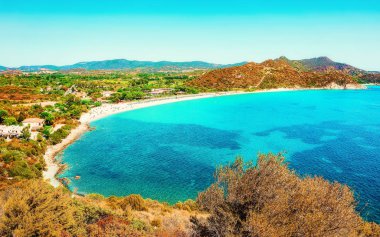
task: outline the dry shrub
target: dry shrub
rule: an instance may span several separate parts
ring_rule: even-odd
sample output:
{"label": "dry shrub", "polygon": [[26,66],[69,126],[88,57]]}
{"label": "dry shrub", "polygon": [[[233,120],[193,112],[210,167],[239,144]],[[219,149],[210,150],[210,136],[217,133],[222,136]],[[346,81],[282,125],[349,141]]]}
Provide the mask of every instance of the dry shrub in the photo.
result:
{"label": "dry shrub", "polygon": [[24,182],[19,185],[14,185],[2,193],[0,204],[1,209],[0,230],[0,236],[15,236],[19,237],[26,236],[45,236],[78,235],[85,229],[81,229],[81,224],[76,222],[75,215],[75,209],[68,193],[64,193],[62,189],[56,189],[41,180],[30,180]]}
{"label": "dry shrub", "polygon": [[92,237],[115,236],[127,236],[134,237],[147,236],[141,232],[133,228],[129,222],[123,219],[113,216],[109,216],[100,220],[96,223],[88,226],[87,230],[88,232],[88,236]]}
{"label": "dry shrub", "polygon": [[147,206],[144,199],[143,199],[141,195],[136,194],[132,194],[128,196],[127,196],[121,201],[120,205],[123,210],[124,210],[129,206],[133,209],[131,210],[141,211],[145,211],[147,210]]}
{"label": "dry shrub", "polygon": [[170,213],[172,212],[172,208],[167,202],[163,202],[161,206],[160,207],[161,212],[164,213]]}
{"label": "dry shrub", "polygon": [[157,227],[161,227],[162,225],[162,219],[160,218],[156,218],[152,220],[150,224],[152,225],[150,226]]}
{"label": "dry shrub", "polygon": [[119,205],[119,198],[118,198],[114,196],[111,196],[107,198],[106,201],[107,205],[113,210],[115,210],[119,208],[120,208]]}
{"label": "dry shrub", "polygon": [[193,200],[190,199],[186,200],[186,201],[182,203],[183,202],[177,202],[174,206],[174,208],[187,211],[189,212],[198,210],[198,208],[197,203]]}
{"label": "dry shrub", "polygon": [[155,233],[155,236],[160,237],[185,237],[189,236],[185,231],[178,229],[174,229],[176,230],[160,230]]}
{"label": "dry shrub", "polygon": [[269,155],[259,155],[256,167],[249,163],[244,163],[241,158],[237,158],[235,162],[228,166],[219,168],[216,173],[216,182],[204,192],[199,194],[197,201],[201,209],[210,212],[210,216],[206,219],[191,218],[195,236],[307,236],[357,236],[361,233],[369,236],[379,234],[377,227],[368,226],[363,229],[363,221],[355,210],[356,203],[352,191],[346,186],[336,183],[331,183],[319,177],[313,178],[309,177],[301,179],[293,171],[289,170],[282,155],[267,154]]}
{"label": "dry shrub", "polygon": [[362,226],[360,227],[359,231],[359,235],[362,236],[366,236],[370,237],[374,236],[379,237],[380,235],[380,225],[377,224],[373,222],[364,222]]}
{"label": "dry shrub", "polygon": [[85,196],[89,198],[92,200],[101,201],[105,199],[103,195],[95,193],[92,193]]}

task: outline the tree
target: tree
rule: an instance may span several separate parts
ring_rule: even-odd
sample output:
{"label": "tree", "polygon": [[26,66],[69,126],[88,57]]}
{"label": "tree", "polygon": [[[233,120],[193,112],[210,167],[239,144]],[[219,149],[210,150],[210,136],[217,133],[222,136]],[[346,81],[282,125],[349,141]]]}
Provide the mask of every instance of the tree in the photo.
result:
{"label": "tree", "polygon": [[18,116],[17,119],[18,122],[20,123],[27,118],[27,114],[23,111],[21,111]]}
{"label": "tree", "polygon": [[4,124],[8,126],[13,125],[17,125],[18,123],[15,117],[9,116],[11,117],[5,117],[3,121]]}
{"label": "tree", "polygon": [[40,116],[41,118],[45,119],[46,126],[47,125],[52,125],[55,118],[54,117],[52,114],[46,111],[45,111],[41,113]]}
{"label": "tree", "polygon": [[346,186],[336,183],[331,183],[319,177],[301,179],[291,170],[287,166],[282,155],[267,154],[269,155],[259,155],[256,167],[251,163],[244,163],[241,158],[237,158],[235,162],[228,166],[219,168],[216,173],[216,182],[209,188],[198,195],[197,202],[201,209],[210,212],[210,216],[206,219],[192,218],[195,232],[197,236],[331,236],[357,236],[364,223],[355,210],[356,203],[352,191]]}
{"label": "tree", "polygon": [[43,134],[45,138],[49,138],[51,134],[52,129],[53,130],[51,126],[44,126],[43,131],[42,129],[42,134]]}
{"label": "tree", "polygon": [[26,126],[28,127],[24,127],[22,130],[21,138],[27,140],[29,140],[31,136],[30,127],[31,126]]}
{"label": "tree", "polygon": [[1,124],[4,120],[4,118],[8,116],[8,112],[5,110],[0,110],[0,122]]}

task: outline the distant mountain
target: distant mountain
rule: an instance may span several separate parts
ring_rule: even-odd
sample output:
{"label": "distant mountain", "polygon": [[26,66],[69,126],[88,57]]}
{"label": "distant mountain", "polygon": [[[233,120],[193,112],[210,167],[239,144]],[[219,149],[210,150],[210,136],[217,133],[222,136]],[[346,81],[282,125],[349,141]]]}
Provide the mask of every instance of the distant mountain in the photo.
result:
{"label": "distant mountain", "polygon": [[323,71],[315,70],[306,70],[298,68],[305,65],[299,64],[299,62],[290,61],[287,59],[281,58],[274,60],[268,60],[261,63],[248,63],[244,65],[214,70],[208,72],[196,79],[189,82],[189,85],[196,87],[220,90],[247,89],[259,89],[282,88],[305,88],[309,87],[324,88],[331,88],[362,87],[347,73],[333,68],[329,68]]}
{"label": "distant mountain", "polygon": [[59,66],[51,65],[38,65],[34,66],[22,66],[17,68],[13,68],[15,69],[23,71],[33,71],[48,70],[57,71],[55,70],[60,70],[60,68]]}
{"label": "distant mountain", "polygon": [[[201,61],[180,62],[162,61],[155,62],[153,61],[143,61],[120,59],[115,59],[113,60],[93,61],[76,63],[76,64],[62,66],[48,65],[24,66],[10,69],[17,69],[23,71],[29,71],[52,70],[52,71],[65,70],[81,69],[90,70],[122,70],[141,69],[164,70],[178,70],[201,69],[211,69],[227,67],[235,65],[241,65],[246,62],[235,64],[226,65],[220,64],[214,64]],[[0,68],[0,69],[1,70],[6,70],[6,67]]]}
{"label": "distant mountain", "polygon": [[[16,68],[8,68],[0,65],[0,72],[8,69],[19,70],[27,72],[49,70],[53,71],[66,70],[75,70],[79,69],[86,70],[132,70],[139,69],[153,71],[158,71],[162,70],[175,71],[201,69],[216,69],[243,65],[248,62],[244,62],[233,64],[215,64],[202,61],[177,62],[167,61],[143,61],[120,59],[115,59],[111,60],[93,61],[74,63],[76,64],[62,66],[50,65],[41,65],[23,66]],[[365,74],[372,74],[377,72],[368,72],[347,64],[336,62],[326,57],[321,57],[299,60],[292,60],[285,57],[281,57],[275,60],[285,61],[290,65],[298,70],[307,71],[324,71],[328,69],[333,69],[346,72],[351,75],[360,77]]]}
{"label": "distant mountain", "polygon": [[364,73],[368,73],[366,71],[352,66],[347,64],[336,62],[327,57],[320,57],[308,59],[298,60],[291,60],[285,57],[280,57],[279,59],[287,61],[289,64],[298,69],[308,71],[324,71],[332,68],[336,70],[343,71],[344,71],[352,75],[360,75]]}
{"label": "distant mountain", "polygon": [[200,61],[184,62],[179,62],[161,61],[157,62],[147,61],[142,61],[119,59],[113,60],[95,61],[87,62],[83,62],[67,66],[62,67],[62,69],[73,69],[82,68],[88,70],[109,70],[126,69],[149,68],[161,69],[162,68],[175,68],[182,69],[197,68],[202,69],[215,68],[222,67],[222,65],[214,64],[209,63]]}

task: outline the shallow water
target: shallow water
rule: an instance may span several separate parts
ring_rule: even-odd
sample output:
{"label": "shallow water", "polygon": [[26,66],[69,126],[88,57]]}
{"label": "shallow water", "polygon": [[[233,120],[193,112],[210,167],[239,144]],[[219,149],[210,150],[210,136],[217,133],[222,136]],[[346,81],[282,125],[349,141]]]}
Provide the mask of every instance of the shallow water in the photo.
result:
{"label": "shallow water", "polygon": [[[216,166],[231,161],[238,155],[242,155],[246,160],[255,159],[258,152],[275,152],[286,151],[287,162],[301,175],[320,175],[332,181],[336,180],[349,185],[353,188],[360,202],[359,209],[364,218],[380,223],[380,87],[371,87],[367,90],[338,90],[302,91],[250,94],[219,97],[180,102],[141,109],[110,116],[92,123],[96,130],[87,133],[64,151],[62,160],[70,166],[61,176],[71,178],[70,188],[77,188],[79,193],[100,193],[104,195],[125,195],[137,192],[144,197],[172,203],[196,197],[197,192],[204,190],[213,180],[213,173]],[[82,179],[74,180],[75,175],[80,175]]]}

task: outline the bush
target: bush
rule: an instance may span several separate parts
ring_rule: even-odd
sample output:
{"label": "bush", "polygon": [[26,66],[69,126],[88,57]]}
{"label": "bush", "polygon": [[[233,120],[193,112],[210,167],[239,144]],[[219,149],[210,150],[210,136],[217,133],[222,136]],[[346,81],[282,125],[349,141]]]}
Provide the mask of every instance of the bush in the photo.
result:
{"label": "bush", "polygon": [[43,131],[42,129],[42,134],[43,134],[45,138],[49,138],[53,129],[51,126],[44,126]]}
{"label": "bush", "polygon": [[109,212],[104,210],[98,206],[95,206],[84,203],[79,201],[74,201],[75,209],[76,209],[79,214],[80,212],[80,218],[77,219],[81,220],[79,221],[85,224],[92,224],[101,219],[106,217],[111,214]]}
{"label": "bush", "polygon": [[309,177],[302,179],[287,167],[281,154],[277,155],[269,154],[267,155],[259,155],[256,167],[249,163],[244,163],[240,157],[231,165],[218,169],[215,176],[217,181],[206,190],[198,195],[197,203],[201,209],[210,212],[210,216],[206,219],[191,218],[196,236],[357,236],[361,228],[363,221],[355,210],[355,201],[352,191],[346,186],[336,183],[330,183],[318,177],[313,178]]}
{"label": "bush", "polygon": [[5,117],[3,121],[4,124],[8,126],[13,125],[17,125],[18,123],[15,117]]}
{"label": "bush", "polygon": [[148,228],[145,222],[142,221],[137,219],[132,220],[132,224],[131,222],[133,228],[139,231],[147,231],[148,229]]}
{"label": "bush", "polygon": [[0,200],[2,209],[0,220],[0,236],[61,236],[65,233],[69,233],[73,235],[78,235],[80,227],[75,220],[75,212],[69,195],[64,193],[61,189],[55,189],[49,185],[40,180],[32,180],[21,183],[21,185],[14,186],[5,191],[2,195]]}
{"label": "bush", "polygon": [[177,202],[174,206],[175,208],[188,211],[194,211],[198,209],[197,207],[197,203],[193,200],[189,199],[190,200],[186,200],[183,204],[182,202]]}
{"label": "bush", "polygon": [[20,161],[15,161],[12,165],[9,171],[9,175],[13,177],[17,177],[30,178],[35,178],[36,176],[36,175],[32,170],[32,169],[25,160],[18,160]]}
{"label": "bush", "polygon": [[85,196],[93,200],[99,200],[97,201],[102,200],[104,199],[104,196],[100,194],[94,193],[92,193]]}
{"label": "bush", "polygon": [[97,100],[94,104],[95,107],[98,107],[102,105],[102,103],[98,101]]}
{"label": "bush", "polygon": [[156,218],[151,221],[151,225],[154,227],[158,227],[157,228],[162,226],[162,219]]}
{"label": "bush", "polygon": [[30,128],[29,126],[22,129],[22,131],[21,138],[27,140],[29,140],[31,136]]}
{"label": "bush", "polygon": [[70,134],[71,127],[67,125],[64,126],[56,131],[50,135],[49,140],[53,145],[60,143],[60,142]]}
{"label": "bush", "polygon": [[133,228],[133,223],[132,225],[127,221],[117,217],[113,216],[109,216],[102,219],[101,219],[96,223],[88,226],[87,230],[88,232],[88,236],[92,237],[115,236],[126,236],[130,237],[145,236],[144,234],[139,231],[135,228]]}
{"label": "bush", "polygon": [[127,196],[121,201],[120,205],[123,210],[126,210],[128,205],[129,206],[133,209],[132,210],[142,211],[146,211],[147,209],[147,207],[145,201],[142,197],[141,195],[136,194],[132,194],[128,196]]}
{"label": "bush", "polygon": [[2,123],[4,119],[4,118],[8,116],[8,112],[5,110],[0,109],[0,123]]}
{"label": "bush", "polygon": [[52,125],[55,118],[50,112],[45,111],[41,113],[40,116],[41,118],[45,119],[45,123],[48,125]]}

